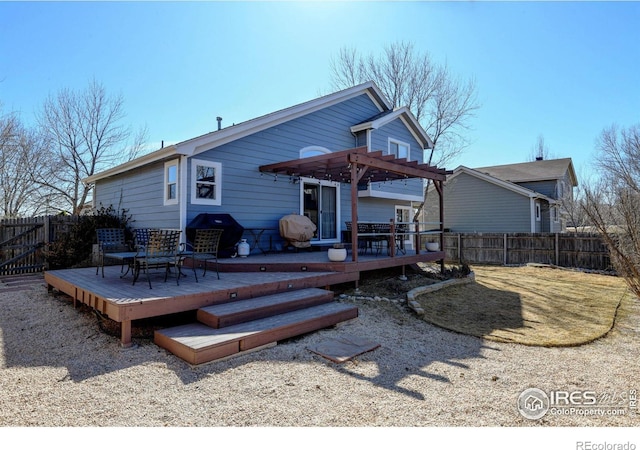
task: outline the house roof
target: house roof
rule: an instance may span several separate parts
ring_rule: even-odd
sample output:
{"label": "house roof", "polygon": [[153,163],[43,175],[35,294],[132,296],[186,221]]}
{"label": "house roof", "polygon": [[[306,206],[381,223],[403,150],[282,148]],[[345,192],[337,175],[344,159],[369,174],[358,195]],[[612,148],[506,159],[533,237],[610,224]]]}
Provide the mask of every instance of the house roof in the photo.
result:
{"label": "house roof", "polygon": [[350,127],[353,133],[367,129],[376,129],[385,125],[398,118],[400,118],[411,132],[415,139],[421,143],[423,149],[428,149],[433,148],[433,142],[424,130],[408,107],[403,107],[390,111],[385,111],[365,121]]}
{"label": "house roof", "polygon": [[[123,173],[133,169],[181,155],[193,156],[199,153],[225,144],[266,129],[364,94],[368,95],[382,113],[387,112],[394,113],[392,106],[374,82],[367,82],[356,86],[281,110],[238,124],[205,134],[164,148],[83,179],[84,183],[92,183],[98,180]],[[404,110],[395,116],[401,116],[411,124],[411,118]]]}
{"label": "house roof", "polygon": [[545,195],[530,189],[521,186],[513,182],[501,179],[488,174],[480,169],[472,169],[464,166],[460,166],[453,170],[453,174],[447,177],[447,182],[464,173],[475,177],[498,186],[529,198],[536,198],[545,200],[551,203],[556,203],[556,200],[552,199]]}
{"label": "house roof", "polygon": [[474,168],[474,170],[491,176],[499,179],[516,183],[536,181],[555,180],[563,178],[568,171],[572,186],[578,186],[577,178],[573,166],[571,158],[561,158],[563,159],[539,160],[530,162]]}

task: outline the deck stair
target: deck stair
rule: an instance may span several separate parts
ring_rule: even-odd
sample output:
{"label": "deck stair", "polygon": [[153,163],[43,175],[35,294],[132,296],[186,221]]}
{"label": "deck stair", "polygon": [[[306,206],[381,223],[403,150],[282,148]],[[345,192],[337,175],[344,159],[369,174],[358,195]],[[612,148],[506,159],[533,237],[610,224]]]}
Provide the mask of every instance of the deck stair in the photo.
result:
{"label": "deck stair", "polygon": [[310,288],[285,292],[277,294],[216,305],[199,309],[197,313],[197,320],[213,328],[221,328],[286,312],[292,311],[333,301],[334,293],[326,289]]}
{"label": "deck stair", "polygon": [[310,288],[227,303],[201,308],[196,313],[199,322],[156,331],[153,342],[193,365],[205,363],[272,344],[278,341],[332,326],[358,317],[358,307],[334,302],[332,291],[316,288]]}

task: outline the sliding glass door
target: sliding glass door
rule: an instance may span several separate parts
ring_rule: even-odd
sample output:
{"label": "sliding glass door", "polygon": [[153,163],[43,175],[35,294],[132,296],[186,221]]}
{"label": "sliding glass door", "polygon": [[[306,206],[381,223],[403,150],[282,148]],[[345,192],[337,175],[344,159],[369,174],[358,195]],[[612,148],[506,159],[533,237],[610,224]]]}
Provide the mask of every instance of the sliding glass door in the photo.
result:
{"label": "sliding glass door", "polygon": [[314,237],[314,241],[320,242],[325,241],[330,241],[334,242],[339,240],[339,183],[322,181],[311,179],[301,179],[302,199],[302,214],[310,218],[317,227],[316,235]]}

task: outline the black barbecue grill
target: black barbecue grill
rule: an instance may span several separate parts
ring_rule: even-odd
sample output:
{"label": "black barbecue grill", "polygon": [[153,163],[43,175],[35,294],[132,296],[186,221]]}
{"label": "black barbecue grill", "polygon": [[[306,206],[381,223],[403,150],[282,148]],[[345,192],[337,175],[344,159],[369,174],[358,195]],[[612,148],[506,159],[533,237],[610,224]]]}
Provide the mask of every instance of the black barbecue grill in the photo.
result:
{"label": "black barbecue grill", "polygon": [[209,229],[213,228],[222,229],[223,233],[220,240],[218,255],[221,258],[226,258],[235,255],[236,251],[236,245],[241,239],[245,229],[229,214],[223,214],[201,213],[194,218],[186,227],[186,233],[187,241],[192,244],[194,240],[197,229]]}

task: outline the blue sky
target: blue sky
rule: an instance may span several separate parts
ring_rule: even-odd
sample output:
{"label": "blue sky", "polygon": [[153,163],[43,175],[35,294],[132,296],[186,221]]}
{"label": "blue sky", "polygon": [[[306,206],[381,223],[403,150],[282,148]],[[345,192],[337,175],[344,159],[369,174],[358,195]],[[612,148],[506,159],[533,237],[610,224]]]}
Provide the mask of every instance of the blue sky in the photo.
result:
{"label": "blue sky", "polygon": [[572,157],[578,171],[585,170],[596,155],[595,140],[602,129],[616,123],[626,127],[640,122],[640,2],[630,2],[310,2],[0,2],[0,98],[4,112],[17,111],[28,125],[46,97],[62,88],[82,89],[94,77],[105,85],[109,93],[123,94],[128,122],[135,127],[147,124],[150,143],[178,142],[216,129],[216,116],[223,116],[223,125],[237,123],[329,93],[329,61],[344,46],[378,54],[386,43],[411,41],[419,52],[429,52],[436,62],[446,62],[453,73],[461,77],[476,77],[480,107],[468,136],[472,144],[449,168],[462,164],[473,167],[526,161],[541,133],[553,157]]}

